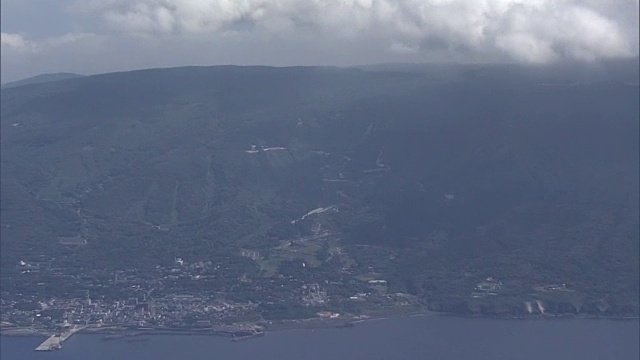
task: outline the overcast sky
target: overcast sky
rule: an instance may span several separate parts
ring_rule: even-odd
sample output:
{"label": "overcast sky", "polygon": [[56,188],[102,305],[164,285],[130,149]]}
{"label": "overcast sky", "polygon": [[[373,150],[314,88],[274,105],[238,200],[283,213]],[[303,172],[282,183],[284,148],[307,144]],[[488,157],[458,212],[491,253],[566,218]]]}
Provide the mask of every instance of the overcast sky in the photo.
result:
{"label": "overcast sky", "polygon": [[43,73],[68,72],[87,74],[154,67],[229,64],[298,65],[350,65],[389,62],[516,62],[530,64],[542,64],[563,61],[597,62],[601,60],[638,57],[639,0],[55,0],[1,0],[1,67],[2,83]]}

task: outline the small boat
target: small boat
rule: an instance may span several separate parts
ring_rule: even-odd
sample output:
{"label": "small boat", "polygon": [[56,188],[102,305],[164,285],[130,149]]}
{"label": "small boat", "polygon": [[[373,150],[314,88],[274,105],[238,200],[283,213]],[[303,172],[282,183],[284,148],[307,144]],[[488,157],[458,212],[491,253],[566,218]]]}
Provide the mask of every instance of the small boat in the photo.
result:
{"label": "small boat", "polygon": [[248,340],[255,338],[264,336],[266,333],[264,332],[258,331],[249,335],[233,337],[232,340],[232,341],[236,342]]}
{"label": "small boat", "polygon": [[355,327],[355,324],[352,322],[345,322],[336,326],[336,328],[348,328]]}
{"label": "small boat", "polygon": [[140,337],[135,337],[125,340],[128,342],[143,342],[152,340],[150,338]]}
{"label": "small boat", "polygon": [[102,340],[108,341],[122,339],[126,336],[123,334],[114,334],[112,335],[107,335],[102,337]]}

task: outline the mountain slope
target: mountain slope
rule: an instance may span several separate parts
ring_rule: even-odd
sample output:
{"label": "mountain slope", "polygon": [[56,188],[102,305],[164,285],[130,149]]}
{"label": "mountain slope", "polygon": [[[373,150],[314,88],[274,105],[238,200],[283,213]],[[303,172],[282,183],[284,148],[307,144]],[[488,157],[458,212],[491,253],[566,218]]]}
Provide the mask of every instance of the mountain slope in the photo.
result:
{"label": "mountain slope", "polygon": [[[20,259],[55,258],[61,267],[149,268],[173,261],[176,256],[203,260],[230,257],[241,262],[240,249],[252,249],[267,255],[260,267],[264,277],[286,265],[278,250],[284,240],[316,236],[321,229],[331,234],[331,247],[338,243],[359,271],[374,271],[389,279],[389,289],[423,296],[435,310],[486,312],[496,304],[468,304],[469,293],[480,279],[490,276],[505,282],[519,304],[536,285],[567,282],[581,294],[580,303],[594,304],[605,296],[613,296],[619,313],[638,312],[638,86],[619,82],[577,83],[571,79],[551,84],[511,71],[499,75],[456,67],[452,74],[424,71],[365,70],[328,68],[195,67],[115,73],[3,90],[1,119],[2,263],[8,273]],[[65,239],[76,236],[87,241],[84,246],[65,246]],[[322,270],[320,253],[302,259]]]}

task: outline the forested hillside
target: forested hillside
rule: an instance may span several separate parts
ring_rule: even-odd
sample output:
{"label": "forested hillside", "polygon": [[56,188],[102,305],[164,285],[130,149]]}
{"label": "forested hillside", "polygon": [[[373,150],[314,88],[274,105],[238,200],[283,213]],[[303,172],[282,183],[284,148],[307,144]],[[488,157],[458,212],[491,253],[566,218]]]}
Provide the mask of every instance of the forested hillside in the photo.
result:
{"label": "forested hillside", "polygon": [[[265,278],[304,271],[316,281],[341,275],[347,288],[360,289],[359,281],[383,277],[388,283],[388,292],[416,295],[432,309],[462,313],[519,313],[524,302],[542,298],[556,313],[638,314],[639,282],[639,95],[637,78],[591,78],[583,72],[533,72],[515,67],[449,66],[386,66],[366,68],[189,67],[116,73],[1,89],[1,220],[3,295],[18,292],[57,291],[53,286],[41,291],[33,283],[58,281],[44,273],[25,283],[17,263],[24,261],[80,274],[87,269],[150,269],[175,262],[175,258],[228,263],[228,278],[250,275]],[[490,276],[501,284],[498,296],[473,295],[475,286]],[[565,284],[565,292],[540,290],[554,284]],[[247,257],[247,251],[261,254]]]}

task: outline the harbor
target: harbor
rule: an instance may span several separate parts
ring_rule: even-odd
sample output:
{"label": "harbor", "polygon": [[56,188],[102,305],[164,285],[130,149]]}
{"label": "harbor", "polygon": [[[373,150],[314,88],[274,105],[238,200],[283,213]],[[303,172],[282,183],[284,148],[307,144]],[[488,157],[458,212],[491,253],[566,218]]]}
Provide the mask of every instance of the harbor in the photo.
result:
{"label": "harbor", "polygon": [[62,348],[64,341],[68,340],[72,336],[76,333],[84,329],[84,327],[78,326],[74,326],[74,327],[64,332],[57,334],[53,334],[37,347],[36,346],[35,351],[49,351],[58,350]]}

